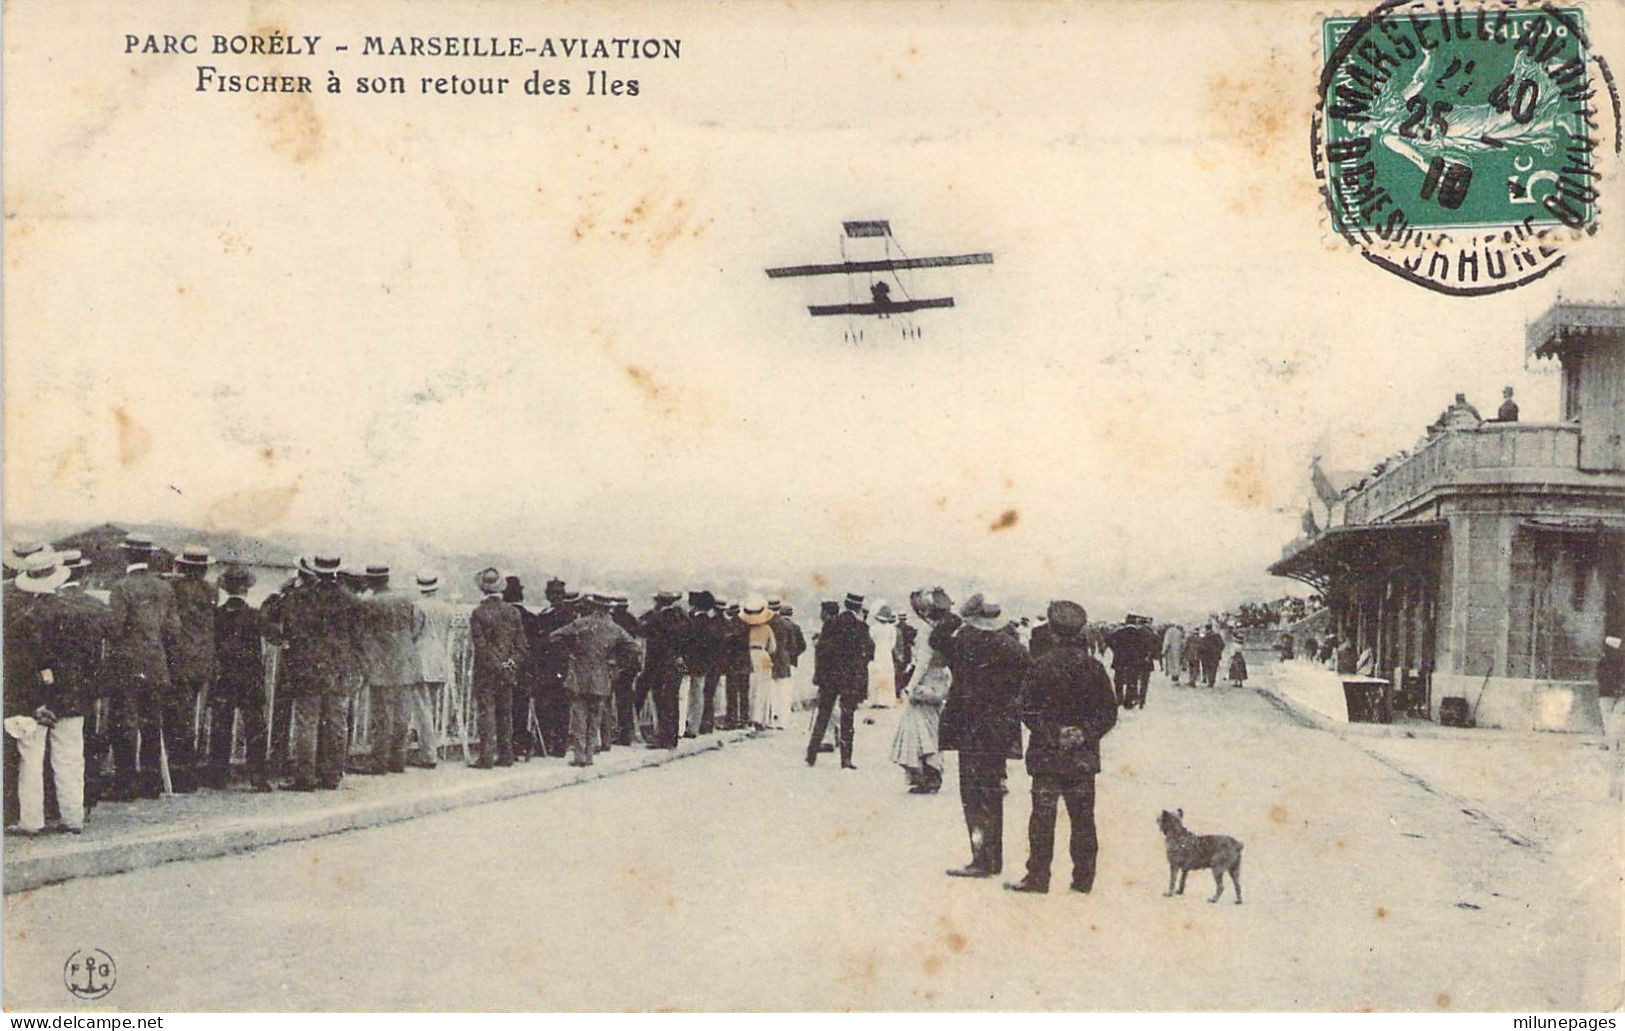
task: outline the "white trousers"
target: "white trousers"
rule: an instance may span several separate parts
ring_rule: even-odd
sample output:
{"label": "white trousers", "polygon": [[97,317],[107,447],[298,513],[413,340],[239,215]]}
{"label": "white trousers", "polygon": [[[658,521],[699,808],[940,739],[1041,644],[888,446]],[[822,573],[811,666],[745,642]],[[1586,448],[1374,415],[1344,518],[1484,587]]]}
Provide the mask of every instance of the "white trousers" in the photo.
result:
{"label": "white trousers", "polygon": [[26,831],[38,831],[44,829],[44,780],[48,741],[51,767],[62,822],[69,827],[82,828],[84,823],[83,717],[60,717],[50,729],[34,721],[33,729],[16,738],[20,757],[18,793],[20,808],[19,828]]}

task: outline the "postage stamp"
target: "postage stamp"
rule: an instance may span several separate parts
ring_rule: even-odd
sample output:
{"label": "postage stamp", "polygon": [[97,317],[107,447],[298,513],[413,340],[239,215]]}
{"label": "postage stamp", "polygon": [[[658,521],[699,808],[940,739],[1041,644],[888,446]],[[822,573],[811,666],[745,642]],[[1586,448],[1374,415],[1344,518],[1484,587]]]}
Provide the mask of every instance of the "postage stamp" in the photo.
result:
{"label": "postage stamp", "polygon": [[1333,228],[1374,264],[1436,291],[1457,296],[1494,293],[1532,282],[1562,265],[1566,245],[1598,231],[1602,209],[1599,185],[1609,160],[1620,152],[1618,91],[1605,59],[1594,52],[1581,8],[1498,3],[1475,6],[1390,0],[1363,17],[1326,17],[1320,26],[1324,61],[1312,133],[1317,176]]}

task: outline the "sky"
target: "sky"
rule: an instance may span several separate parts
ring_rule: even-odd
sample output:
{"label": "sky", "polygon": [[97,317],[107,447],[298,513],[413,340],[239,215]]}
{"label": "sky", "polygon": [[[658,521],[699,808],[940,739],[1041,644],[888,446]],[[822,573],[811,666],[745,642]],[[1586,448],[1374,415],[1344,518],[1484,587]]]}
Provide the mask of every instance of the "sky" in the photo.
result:
{"label": "sky", "polygon": [[[1459,390],[1488,410],[1511,383],[1531,421],[1555,416],[1557,378],[1524,362],[1523,328],[1557,298],[1620,299],[1618,229],[1578,243],[1563,269],[1528,287],[1484,299],[1443,298],[1372,267],[1329,232],[1310,169],[1309,123],[1318,64],[1314,4],[1190,2],[1134,4],[438,5],[151,4],[135,27],[90,5],[8,7],[5,37],[5,518],[8,526],[43,520],[154,521],[272,535],[312,533],[459,552],[566,555],[619,568],[753,567],[770,577],[836,565],[925,565],[976,578],[1197,614],[1297,586],[1263,572],[1298,529],[1311,454],[1331,468],[1361,468],[1412,442]],[[123,31],[155,31],[317,33],[358,44],[363,32],[682,37],[680,61],[610,63],[610,74],[640,78],[637,98],[581,96],[588,61],[543,68],[576,80],[572,98],[196,94],[194,66],[314,73],[509,75],[515,88],[539,62],[124,56]],[[865,282],[767,279],[765,266],[838,260],[841,220],[885,218],[910,255],[991,250],[995,264],[910,275],[911,294],[955,296],[955,309],[921,314],[919,341],[872,322],[861,345],[843,341],[844,319],[809,319],[804,305],[845,300]],[[1621,39],[1619,8],[1600,8],[1593,34]]]}

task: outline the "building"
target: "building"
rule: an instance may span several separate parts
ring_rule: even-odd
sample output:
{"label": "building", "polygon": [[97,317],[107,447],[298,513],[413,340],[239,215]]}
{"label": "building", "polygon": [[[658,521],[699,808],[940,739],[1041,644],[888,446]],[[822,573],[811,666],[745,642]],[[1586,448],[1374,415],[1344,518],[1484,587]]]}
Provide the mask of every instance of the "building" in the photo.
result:
{"label": "building", "polygon": [[1465,697],[1480,726],[1599,732],[1620,711],[1620,699],[1598,697],[1596,670],[1606,635],[1621,635],[1625,620],[1625,307],[1559,303],[1527,328],[1527,351],[1531,361],[1557,361],[1561,367],[1561,422],[1484,421],[1459,394],[1413,452],[1388,461],[1329,505],[1331,525],[1290,544],[1269,571],[1307,583],[1326,598],[1338,636],[1353,640],[1358,654],[1369,650],[1375,674],[1391,680],[1399,707],[1436,720],[1442,698]]}

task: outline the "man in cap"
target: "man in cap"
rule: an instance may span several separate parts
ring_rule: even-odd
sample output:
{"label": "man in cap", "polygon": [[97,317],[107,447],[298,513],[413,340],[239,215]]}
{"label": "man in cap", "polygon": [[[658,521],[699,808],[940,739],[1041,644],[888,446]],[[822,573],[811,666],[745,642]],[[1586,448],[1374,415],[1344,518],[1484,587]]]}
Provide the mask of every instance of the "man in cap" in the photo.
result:
{"label": "man in cap", "polygon": [[286,593],[280,604],[281,632],[286,642],[278,691],[286,690],[292,700],[291,729],[294,780],[286,786],[297,791],[334,790],[341,785],[348,755],[348,721],[353,687],[362,667],[361,636],[364,616],[359,599],[340,582],[341,559],[332,555],[313,555],[303,562],[312,579]]}
{"label": "man in cap", "polygon": [[514,690],[528,653],[522,618],[514,606],[501,600],[506,581],[498,570],[488,567],[476,575],[475,582],[483,597],[469,618],[474,672],[473,691],[478,713],[479,757],[473,766],[483,769],[513,765],[512,712]]}
{"label": "man in cap", "polygon": [[590,766],[601,736],[600,721],[605,701],[611,697],[613,680],[616,670],[638,662],[637,644],[609,615],[610,599],[602,590],[586,593],[584,614],[552,635],[568,649],[570,658],[566,686],[570,699],[570,766]]}
{"label": "man in cap", "polygon": [[1030,732],[1026,764],[1032,779],[1032,809],[1029,824],[1029,855],[1025,877],[1005,887],[1021,892],[1047,892],[1054,849],[1054,834],[1059,802],[1065,800],[1071,829],[1072,890],[1087,893],[1094,885],[1098,847],[1094,816],[1095,776],[1100,770],[1100,739],[1117,723],[1117,706],[1112,684],[1103,665],[1087,652],[1083,636],[1088,617],[1083,607],[1065,600],[1050,603],[1047,623],[1052,629],[1051,647],[1033,663],[1026,676],[1022,696],[1022,717]]}
{"label": "man in cap", "polygon": [[968,598],[959,620],[945,617],[932,632],[929,644],[944,656],[953,676],[940,724],[940,749],[959,752],[960,796],[973,857],[968,865],[947,871],[954,877],[990,877],[1002,872],[1003,804],[1007,759],[1021,757],[1020,692],[1031,661],[1024,646],[1006,631],[1007,623],[997,602],[978,594]]}
{"label": "man in cap", "polygon": [[367,673],[373,705],[379,709],[378,729],[371,756],[371,770],[376,773],[401,773],[405,771],[408,722],[409,694],[423,679],[416,639],[418,614],[412,597],[390,587],[390,567],[384,564],[372,564],[366,570],[368,592],[364,600]]}
{"label": "man in cap", "polygon": [[777,596],[768,599],[768,606],[773,615],[770,622],[774,635],[775,646],[772,656],[772,683],[770,688],[764,685],[764,689],[772,692],[769,708],[774,729],[785,729],[794,701],[793,676],[800,655],[805,649],[805,640],[800,630],[790,618],[792,610]]}
{"label": "man in cap", "polygon": [[218,583],[228,597],[213,613],[218,672],[210,695],[209,784],[217,789],[229,787],[234,721],[240,717],[246,749],[249,776],[255,791],[270,791],[265,708],[266,704],[263,626],[260,612],[248,603],[246,595],[256,582],[252,571],[236,565],[223,572]]}
{"label": "man in cap", "polygon": [[[171,688],[169,651],[182,636],[174,587],[150,568],[155,546],[149,537],[131,533],[123,543],[127,571],[109,588],[110,624],[107,666],[117,678],[112,699],[113,746],[116,778],[108,797],[128,799],[143,795],[156,798],[162,791],[162,770],[175,752],[169,738],[179,741],[193,733],[194,713]],[[139,782],[136,768],[139,737]]]}
{"label": "man in cap", "polygon": [[643,666],[641,627],[637,619],[629,610],[629,600],[624,593],[614,592],[609,595],[609,616],[638,646],[631,651],[623,651],[615,665],[612,681],[612,719],[604,722],[612,743],[628,746],[632,744],[639,710],[635,703],[636,685]]}
{"label": "man in cap", "polygon": [[682,650],[688,634],[689,616],[678,603],[681,598],[675,590],[661,590],[654,596],[654,607],[640,619],[645,646],[644,667],[640,677],[636,708],[641,710],[643,698],[652,692],[656,714],[655,737],[649,744],[650,748],[677,749],[681,733],[679,699],[682,676],[681,668]]}
{"label": "man in cap", "polygon": [[408,691],[408,719],[417,736],[417,758],[410,764],[431,769],[438,765],[440,736],[435,713],[436,703],[446,684],[452,680],[451,628],[453,610],[438,599],[440,580],[436,573],[424,571],[416,575],[415,630],[414,643],[418,651],[420,682]]}
{"label": "man in cap", "polygon": [[825,625],[815,646],[815,662],[818,668],[818,692],[817,709],[805,757],[808,766],[814,765],[836,701],[841,706],[839,741],[842,769],[857,769],[853,760],[854,735],[854,712],[864,701],[868,693],[868,668],[875,655],[875,642],[861,614],[864,610],[864,596],[848,592],[843,610]]}
{"label": "man in cap", "polygon": [[536,745],[537,753],[557,757],[566,754],[568,741],[569,699],[565,686],[569,658],[567,649],[551,635],[574,620],[580,603],[580,593],[570,591],[565,582],[553,577],[544,587],[548,608],[540,613],[534,627],[537,677],[533,693],[541,741]]}
{"label": "man in cap", "polygon": [[[751,623],[747,622],[741,604],[730,604],[727,611],[723,669],[722,669],[726,701],[726,717],[721,721],[724,728],[737,729],[750,727],[752,720],[752,653],[750,637]],[[770,618],[764,599],[757,599],[760,603],[760,609],[753,608],[749,616],[750,621]]]}

